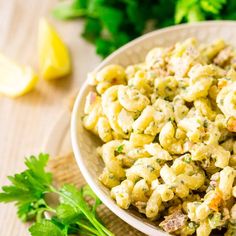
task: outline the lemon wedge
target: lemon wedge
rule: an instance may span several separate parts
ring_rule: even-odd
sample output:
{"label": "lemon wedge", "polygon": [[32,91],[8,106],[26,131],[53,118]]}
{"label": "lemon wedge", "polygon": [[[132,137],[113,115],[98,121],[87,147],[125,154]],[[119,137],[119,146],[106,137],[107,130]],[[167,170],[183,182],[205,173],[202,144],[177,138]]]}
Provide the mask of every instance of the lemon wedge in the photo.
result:
{"label": "lemon wedge", "polygon": [[11,97],[17,97],[23,95],[28,92],[34,88],[38,80],[38,77],[30,66],[20,66],[11,60],[10,60],[1,54],[0,55],[0,93]]}
{"label": "lemon wedge", "polygon": [[45,19],[41,19],[39,23],[39,37],[38,41],[39,57],[39,67],[40,73],[45,80],[50,80],[59,78],[66,75],[70,73],[71,69],[70,57],[68,50],[66,46],[59,36],[54,27],[49,24]]}

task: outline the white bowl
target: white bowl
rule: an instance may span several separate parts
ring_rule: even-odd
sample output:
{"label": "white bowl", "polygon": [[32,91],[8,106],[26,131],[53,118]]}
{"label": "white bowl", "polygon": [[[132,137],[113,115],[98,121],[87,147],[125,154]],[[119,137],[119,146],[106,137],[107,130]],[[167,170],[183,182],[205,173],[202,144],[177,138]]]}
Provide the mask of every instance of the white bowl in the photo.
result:
{"label": "white bowl", "polygon": [[[73,110],[71,122],[71,138],[73,150],[79,167],[84,177],[93,190],[105,205],[118,216],[133,227],[148,235],[157,235],[161,236],[167,234],[155,225],[155,222],[148,221],[145,217],[133,210],[124,210],[117,206],[114,201],[111,199],[109,190],[102,185],[98,180],[98,177],[101,173],[104,167],[102,160],[98,156],[96,152],[96,147],[101,143],[98,138],[83,128],[81,120],[86,96],[93,88],[89,86],[85,77],[85,81],[77,97]],[[148,50],[156,46],[170,46],[189,37],[196,37],[201,42],[209,42],[219,38],[225,39],[229,43],[236,47],[236,23],[231,21],[214,21],[210,22],[206,22],[193,24],[185,24],[155,31],[147,34],[131,42],[119,49],[104,60],[94,71],[97,71],[109,64],[117,63],[125,66],[136,63],[141,62],[144,58]]]}

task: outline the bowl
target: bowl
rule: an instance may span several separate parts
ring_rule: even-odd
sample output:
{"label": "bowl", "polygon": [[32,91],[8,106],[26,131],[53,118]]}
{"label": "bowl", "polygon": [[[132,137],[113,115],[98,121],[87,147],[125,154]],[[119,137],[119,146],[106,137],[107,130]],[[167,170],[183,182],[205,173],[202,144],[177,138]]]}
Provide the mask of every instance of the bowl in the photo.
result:
{"label": "bowl", "polygon": [[[71,140],[73,149],[77,163],[85,179],[93,190],[105,205],[113,212],[127,223],[142,232],[148,235],[156,235],[163,236],[167,234],[152,222],[136,211],[131,209],[127,210],[122,209],[116,205],[115,201],[110,196],[110,191],[98,181],[98,177],[102,172],[104,166],[103,162],[96,152],[96,149],[101,143],[98,138],[83,128],[81,119],[83,115],[83,110],[87,93],[95,88],[89,85],[86,79],[78,95],[73,108],[71,123]],[[236,47],[236,23],[232,21],[210,21],[201,23],[185,24],[166,28],[149,33],[136,39],[122,47],[113,53],[102,62],[94,71],[98,71],[105,66],[111,64],[119,64],[125,66],[137,63],[142,61],[149,50],[157,46],[170,46],[189,37],[196,37],[201,42],[210,42],[216,39],[222,38],[235,47]]]}

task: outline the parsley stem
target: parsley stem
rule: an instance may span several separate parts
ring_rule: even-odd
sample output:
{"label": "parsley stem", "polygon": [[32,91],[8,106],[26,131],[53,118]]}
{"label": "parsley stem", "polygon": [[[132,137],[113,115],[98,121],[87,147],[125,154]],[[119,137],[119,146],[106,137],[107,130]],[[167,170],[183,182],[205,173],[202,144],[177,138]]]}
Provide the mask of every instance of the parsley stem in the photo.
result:
{"label": "parsley stem", "polygon": [[87,226],[82,223],[78,222],[75,223],[80,226],[82,228],[87,229],[85,230],[89,231],[94,234],[98,236],[100,236],[99,232],[98,232],[94,229],[91,228]]}
{"label": "parsley stem", "polygon": [[53,212],[51,213],[56,213],[56,210],[47,205],[47,207],[46,211]]}
{"label": "parsley stem", "polygon": [[[82,201],[81,202],[79,206],[72,198],[71,198],[67,196],[67,195],[51,186],[51,190],[56,193],[60,196],[64,197],[70,204],[82,212],[86,217],[94,226],[97,230],[99,234],[97,235],[102,236],[114,236],[114,234],[112,233],[101,224],[90,211],[86,209],[87,207],[87,206],[84,200]],[[81,198],[83,198],[82,195]]]}
{"label": "parsley stem", "polygon": [[43,218],[43,214],[46,209],[47,208],[43,208],[37,212],[36,218],[36,222],[41,222]]}

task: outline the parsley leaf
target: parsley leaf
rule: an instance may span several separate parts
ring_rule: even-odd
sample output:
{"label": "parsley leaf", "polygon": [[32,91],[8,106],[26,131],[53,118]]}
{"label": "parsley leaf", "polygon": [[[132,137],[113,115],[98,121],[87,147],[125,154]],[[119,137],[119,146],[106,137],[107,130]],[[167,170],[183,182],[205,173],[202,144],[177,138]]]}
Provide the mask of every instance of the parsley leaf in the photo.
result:
{"label": "parsley leaf", "polygon": [[65,224],[76,223],[76,220],[77,222],[80,214],[80,213],[74,209],[75,208],[68,204],[60,204],[57,208],[56,210],[57,216],[62,222],[63,223]]}
{"label": "parsley leaf", "polygon": [[86,9],[82,8],[77,8],[77,7],[76,3],[75,6],[63,2],[59,4],[53,9],[52,14],[55,18],[62,20],[66,20],[80,17],[85,16],[87,13]]}
{"label": "parsley leaf", "polygon": [[190,22],[194,22],[201,21],[205,20],[205,17],[199,5],[194,5],[192,6],[191,6],[186,17],[187,17],[187,21]]}
{"label": "parsley leaf", "polygon": [[88,3],[87,8],[88,16],[91,17],[97,18],[98,17],[98,13],[100,6],[103,6],[105,4],[106,0],[89,0]]}
{"label": "parsley leaf", "polygon": [[29,169],[29,171],[33,177],[41,182],[42,184],[47,185],[51,184],[52,182],[52,174],[50,173],[45,172],[45,168],[47,164],[49,157],[49,155],[47,154],[39,154],[38,158],[34,157],[36,156],[31,156],[30,158],[25,160],[25,164]]}
{"label": "parsley leaf", "polygon": [[100,36],[102,30],[102,26],[100,21],[96,19],[92,18],[88,18],[85,24],[85,25],[82,35],[83,37],[90,41],[94,41],[96,38]]}
{"label": "parsley leaf", "polygon": [[50,173],[45,172],[44,168],[45,168],[47,162],[49,157],[47,154],[40,154],[37,159],[35,156],[31,156],[30,158],[26,159],[25,164],[30,168],[20,174],[17,174],[13,176],[9,176],[8,179],[11,181],[12,185],[2,187],[3,192],[0,195],[0,202],[6,202],[4,203],[15,201],[18,208],[18,216],[24,221],[34,218],[37,214],[41,214],[41,209],[43,209],[47,206],[43,198],[46,192],[50,191],[50,185],[52,181],[52,177]]}
{"label": "parsley leaf", "polygon": [[98,15],[100,19],[109,32],[114,35],[118,33],[123,17],[123,14],[121,10],[112,7],[101,6],[98,10]]}
{"label": "parsley leaf", "polygon": [[125,145],[121,145],[119,146],[118,146],[116,150],[119,154],[122,153],[124,146]]}
{"label": "parsley leaf", "polygon": [[190,155],[186,155],[184,158],[184,160],[186,163],[190,163],[192,160],[191,156]]}
{"label": "parsley leaf", "polygon": [[145,26],[145,19],[146,17],[143,8],[140,9],[140,8],[137,1],[128,1],[127,4],[126,8],[127,14],[131,22],[134,24],[136,32],[142,32],[144,30]]}
{"label": "parsley leaf", "polygon": [[221,9],[223,8],[223,5],[228,1],[224,0],[201,0],[200,3],[201,8],[206,12],[208,12],[214,14],[219,14]]}
{"label": "parsley leaf", "polygon": [[42,222],[33,224],[29,229],[30,232],[32,236],[65,236],[66,234],[57,226],[50,221],[48,220],[43,220]]}
{"label": "parsley leaf", "polygon": [[108,55],[113,52],[116,48],[114,44],[111,40],[107,40],[100,38],[98,38],[95,43],[96,47],[96,52],[97,54],[102,56],[103,57],[107,56]]}
{"label": "parsley leaf", "polygon": [[214,20],[214,17],[218,15],[223,8],[227,1],[225,0],[192,0],[186,1],[182,0],[178,0],[176,5],[175,18],[175,23],[177,24],[183,22],[184,20],[188,22],[192,22],[201,21],[206,19],[209,17],[211,20],[211,16]]}
{"label": "parsley leaf", "polygon": [[175,22],[176,24],[180,23],[185,19],[191,20],[193,15],[197,15],[196,14],[195,12],[199,11],[197,3],[197,0],[191,0],[187,1],[183,0],[178,0],[177,2],[175,16]]}

